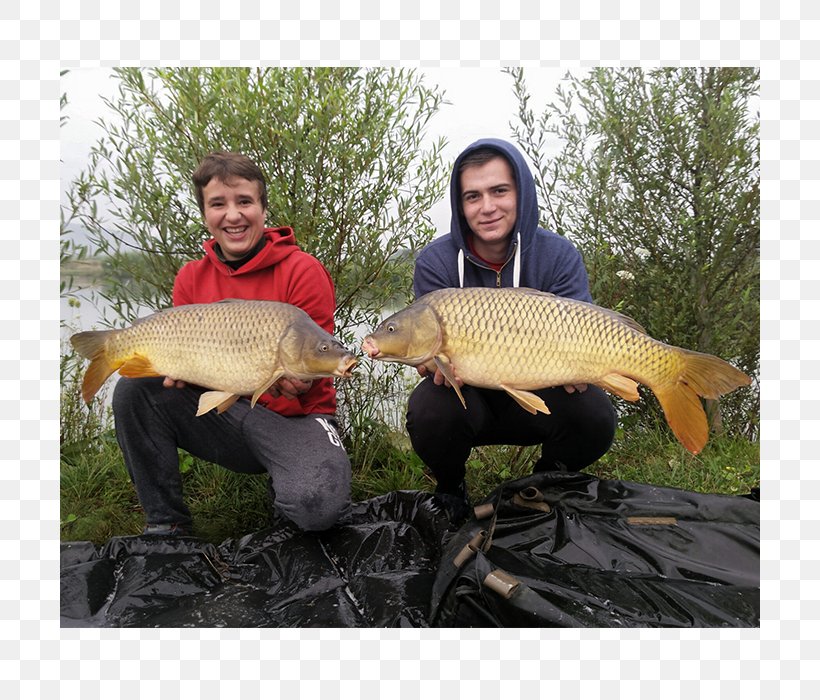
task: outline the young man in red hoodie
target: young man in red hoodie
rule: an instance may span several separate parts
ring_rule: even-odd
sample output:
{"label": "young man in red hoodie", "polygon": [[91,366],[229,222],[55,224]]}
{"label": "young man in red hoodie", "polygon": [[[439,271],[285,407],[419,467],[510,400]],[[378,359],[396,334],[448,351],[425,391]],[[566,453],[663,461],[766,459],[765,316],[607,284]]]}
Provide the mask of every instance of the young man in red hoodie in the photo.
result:
{"label": "young man in red hoodie", "polygon": [[[332,378],[323,378],[308,382],[283,377],[251,408],[248,400],[240,400],[221,415],[213,411],[197,418],[195,414],[200,390],[169,377],[118,380],[112,401],[117,437],[148,522],[143,534],[182,535],[191,533],[191,515],[183,500],[177,448],[237,472],[268,473],[274,494],[274,508],[306,531],[331,528],[350,506],[350,462],[340,440],[335,419],[336,399]],[[173,292],[173,305],[216,302],[225,299],[256,299],[286,302],[304,309],[325,331],[334,332],[335,291],[327,269],[315,258],[299,248],[291,227],[266,228],[267,192],[263,172],[245,155],[216,151],[205,157],[193,175],[196,198],[211,238],[204,243],[205,257],[182,266],[176,277]]]}

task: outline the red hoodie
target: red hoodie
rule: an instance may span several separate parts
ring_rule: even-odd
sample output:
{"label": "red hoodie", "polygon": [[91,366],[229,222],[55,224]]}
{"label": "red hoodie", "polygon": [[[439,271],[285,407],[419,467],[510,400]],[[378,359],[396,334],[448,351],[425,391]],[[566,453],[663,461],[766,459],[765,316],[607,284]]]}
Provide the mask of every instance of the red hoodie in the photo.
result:
{"label": "red hoodie", "polygon": [[[302,308],[323,328],[330,333],[334,333],[335,290],[330,275],[318,260],[298,247],[293,230],[289,227],[264,229],[264,235],[268,242],[260,252],[236,271],[220,260],[214,249],[215,239],[204,242],[205,257],[185,264],[179,271],[174,282],[173,297],[174,306],[198,303],[209,303],[227,299],[268,300],[286,302]],[[334,414],[336,409],[336,396],[332,378],[315,379],[310,390],[291,401],[283,397],[275,398],[267,392],[260,397],[259,403],[281,415]]]}

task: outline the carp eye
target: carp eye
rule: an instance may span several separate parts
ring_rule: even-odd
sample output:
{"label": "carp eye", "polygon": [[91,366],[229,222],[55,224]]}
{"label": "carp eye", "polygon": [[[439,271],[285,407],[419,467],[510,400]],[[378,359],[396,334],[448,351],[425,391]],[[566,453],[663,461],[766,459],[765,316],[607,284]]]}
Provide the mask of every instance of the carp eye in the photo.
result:
{"label": "carp eye", "polygon": [[328,352],[329,348],[329,345],[326,343],[322,343],[319,348],[320,352]]}
{"label": "carp eye", "polygon": [[388,331],[387,332],[391,333],[395,332],[396,328],[394,324],[390,323],[392,324],[388,324],[386,330]]}

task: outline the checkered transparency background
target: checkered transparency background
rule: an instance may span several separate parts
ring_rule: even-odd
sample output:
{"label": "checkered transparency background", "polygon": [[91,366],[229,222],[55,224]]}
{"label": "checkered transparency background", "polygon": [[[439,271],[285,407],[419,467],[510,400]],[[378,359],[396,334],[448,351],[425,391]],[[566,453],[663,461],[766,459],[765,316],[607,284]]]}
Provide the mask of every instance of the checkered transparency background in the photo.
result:
{"label": "checkered transparency background", "polygon": [[[258,697],[263,695],[378,698],[538,696],[557,693],[563,698],[693,698],[707,693],[722,698],[820,697],[820,648],[818,424],[820,420],[820,265],[820,187],[820,3],[719,1],[514,3],[504,0],[437,2],[267,2],[68,0],[11,2],[0,8],[0,178],[3,254],[0,260],[0,422],[0,512],[0,621],[0,689],[5,698],[42,692],[45,698]],[[58,249],[60,69],[114,64],[258,63],[376,64],[496,68],[503,62],[562,67],[631,63],[760,65],[762,72],[762,308],[763,464],[762,625],[760,630],[411,630],[60,630],[59,625],[58,383],[59,329]]]}

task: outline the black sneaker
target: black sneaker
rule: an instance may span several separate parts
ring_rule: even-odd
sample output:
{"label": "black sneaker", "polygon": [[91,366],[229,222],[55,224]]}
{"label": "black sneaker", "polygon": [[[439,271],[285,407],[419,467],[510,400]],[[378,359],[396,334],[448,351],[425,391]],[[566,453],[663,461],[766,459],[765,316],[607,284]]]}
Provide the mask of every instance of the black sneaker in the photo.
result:
{"label": "black sneaker", "polygon": [[545,461],[541,457],[533,466],[532,473],[547,472],[554,472],[567,473],[571,470],[564,463],[557,460],[553,461]]}
{"label": "black sneaker", "polygon": [[466,520],[469,516],[471,512],[471,506],[467,494],[466,482],[462,481],[455,489],[451,488],[444,488],[440,485],[437,485],[434,496],[436,501],[444,508],[452,523],[460,523]]}
{"label": "black sneaker", "polygon": [[162,536],[181,537],[190,535],[190,529],[186,526],[174,523],[168,524],[147,524],[144,529],[142,534],[146,536]]}

